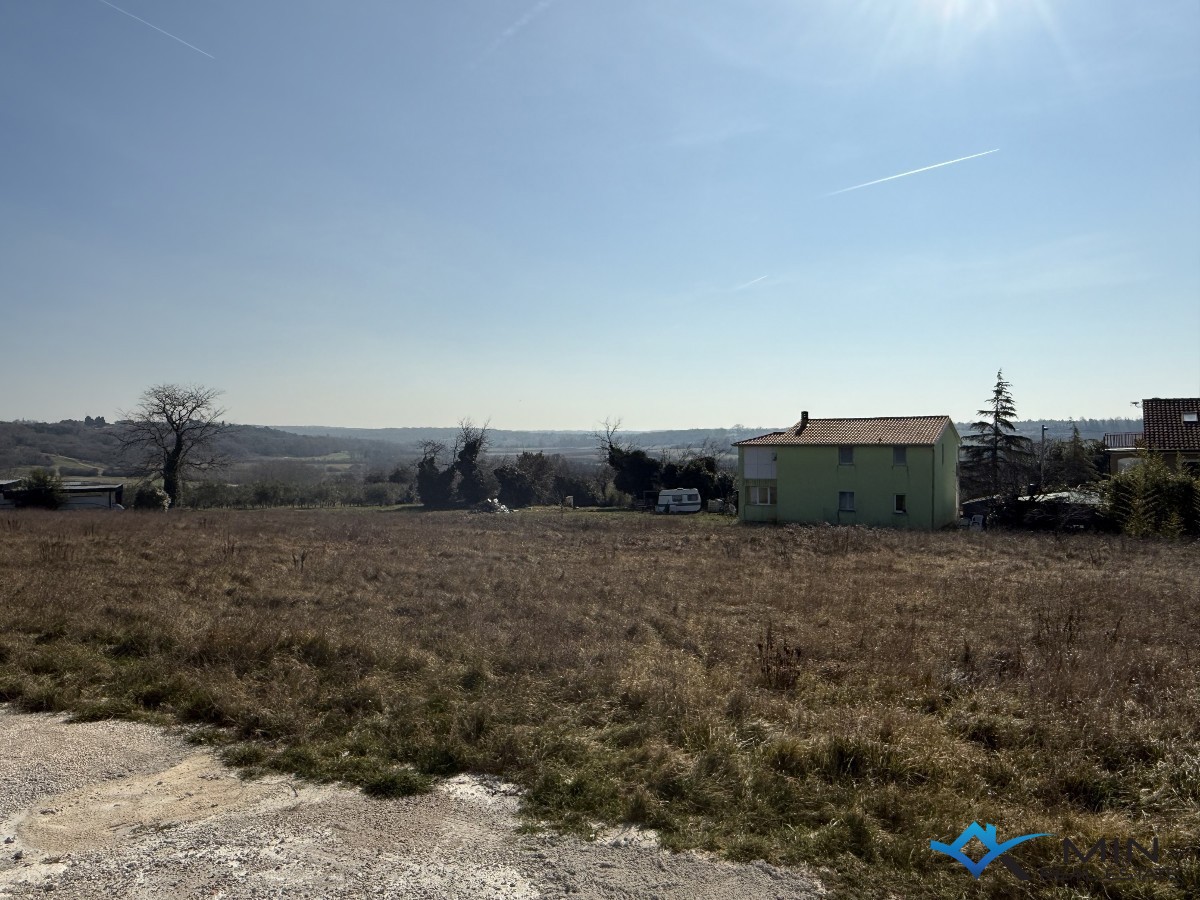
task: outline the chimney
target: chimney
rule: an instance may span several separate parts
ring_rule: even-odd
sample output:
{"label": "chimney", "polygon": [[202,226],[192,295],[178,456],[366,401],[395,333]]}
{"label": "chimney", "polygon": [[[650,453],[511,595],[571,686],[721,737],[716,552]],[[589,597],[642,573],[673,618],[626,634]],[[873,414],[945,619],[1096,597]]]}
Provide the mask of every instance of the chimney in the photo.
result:
{"label": "chimney", "polygon": [[800,425],[801,430],[807,426],[809,418],[809,411],[802,411]]}

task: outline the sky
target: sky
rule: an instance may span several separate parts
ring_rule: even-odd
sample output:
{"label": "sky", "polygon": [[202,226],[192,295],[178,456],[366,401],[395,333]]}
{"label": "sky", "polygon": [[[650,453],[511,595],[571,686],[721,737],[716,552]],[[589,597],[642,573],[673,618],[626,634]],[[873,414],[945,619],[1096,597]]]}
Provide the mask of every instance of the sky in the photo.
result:
{"label": "sky", "polygon": [[446,0],[401,3],[385,0],[1,0],[0,14],[0,420],[116,417],[154,383],[216,386],[230,421],[268,425],[447,426],[469,417],[497,428],[591,429],[607,418],[631,429],[781,425],[812,417],[945,414],[970,421],[1003,370],[1022,418],[1139,416],[1131,400],[1200,394],[1200,2],[1188,0]]}

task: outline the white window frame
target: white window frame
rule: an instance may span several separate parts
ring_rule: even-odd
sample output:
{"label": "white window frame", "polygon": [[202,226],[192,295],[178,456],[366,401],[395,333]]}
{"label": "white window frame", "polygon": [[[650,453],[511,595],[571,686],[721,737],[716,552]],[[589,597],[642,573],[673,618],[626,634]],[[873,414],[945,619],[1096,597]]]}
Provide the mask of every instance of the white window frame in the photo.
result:
{"label": "white window frame", "polygon": [[755,485],[750,488],[751,495],[750,498],[750,505],[757,506],[773,506],[777,504],[777,487],[773,485]]}
{"label": "white window frame", "polygon": [[855,492],[851,491],[839,491],[838,512],[855,512]]}

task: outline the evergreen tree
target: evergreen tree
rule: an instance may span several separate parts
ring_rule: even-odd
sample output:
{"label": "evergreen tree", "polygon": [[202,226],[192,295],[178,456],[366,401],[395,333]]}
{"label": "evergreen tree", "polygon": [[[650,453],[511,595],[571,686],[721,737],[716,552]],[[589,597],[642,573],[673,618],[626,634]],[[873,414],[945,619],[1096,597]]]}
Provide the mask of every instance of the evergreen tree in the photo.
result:
{"label": "evergreen tree", "polygon": [[644,450],[622,447],[614,444],[609,446],[606,459],[608,464],[614,471],[614,486],[620,491],[638,500],[648,492],[658,490],[662,485],[662,462],[650,456]]}
{"label": "evergreen tree", "polygon": [[1067,441],[1055,441],[1046,455],[1046,484],[1055,487],[1074,487],[1097,481],[1099,477],[1099,470],[1095,462],[1096,452],[1095,445],[1102,442],[1086,441],[1082,438],[1077,425],[1072,425],[1072,437]]}
{"label": "evergreen tree", "polygon": [[1017,433],[1015,423],[1017,411],[1011,392],[1011,384],[1005,380],[1000,369],[990,401],[976,413],[980,417],[972,426],[964,448],[966,457],[963,469],[964,480],[971,488],[982,491],[993,500],[993,509],[997,502],[1004,503],[1013,499],[1023,491],[1035,459],[1030,439]]}
{"label": "evergreen tree", "polygon": [[543,453],[526,451],[519,454],[515,462],[495,468],[493,474],[499,484],[498,499],[507,506],[514,508],[554,501],[553,480],[554,476],[553,461]]}

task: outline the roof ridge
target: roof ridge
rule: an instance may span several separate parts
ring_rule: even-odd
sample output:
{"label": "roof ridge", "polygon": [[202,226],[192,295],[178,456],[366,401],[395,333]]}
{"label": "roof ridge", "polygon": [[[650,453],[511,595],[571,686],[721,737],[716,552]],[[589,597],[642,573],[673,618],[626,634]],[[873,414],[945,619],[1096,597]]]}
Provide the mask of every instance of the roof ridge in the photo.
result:
{"label": "roof ridge", "polygon": [[834,417],[822,418],[810,416],[807,421],[810,423],[816,421],[861,421],[885,419],[890,420],[926,419],[935,418],[950,418],[949,414],[933,414],[931,415],[901,416],[868,416],[846,417]]}

